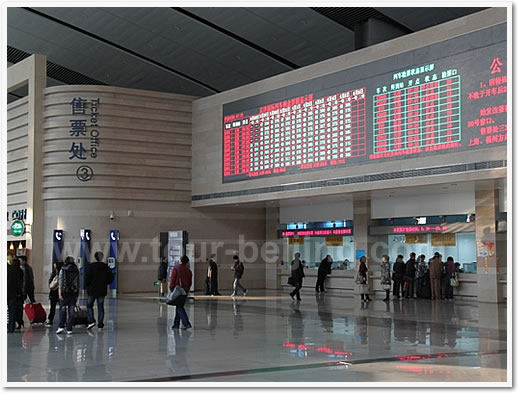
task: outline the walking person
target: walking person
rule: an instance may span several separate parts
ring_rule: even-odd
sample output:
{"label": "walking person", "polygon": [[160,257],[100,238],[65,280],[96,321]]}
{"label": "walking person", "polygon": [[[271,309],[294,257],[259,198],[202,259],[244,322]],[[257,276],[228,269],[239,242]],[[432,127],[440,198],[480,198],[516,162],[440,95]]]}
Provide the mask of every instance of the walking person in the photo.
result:
{"label": "walking person", "polygon": [[89,264],[85,272],[85,285],[88,297],[87,302],[88,324],[87,329],[91,329],[95,326],[96,322],[93,315],[93,308],[94,302],[96,302],[98,314],[97,326],[99,330],[102,330],[104,326],[104,300],[107,293],[107,286],[112,283],[114,276],[107,264],[103,262],[103,253],[99,251],[94,254],[95,262]]}
{"label": "walking person", "polygon": [[304,269],[304,265],[300,259],[300,253],[298,252],[294,254],[294,259],[291,263],[291,276],[295,284],[295,289],[290,293],[290,297],[294,300],[296,296],[297,301],[301,300],[300,294],[300,290],[303,284],[303,279],[305,276],[303,269]]}
{"label": "walking person", "polygon": [[385,291],[386,295],[383,301],[388,301],[391,287],[391,279],[390,262],[389,264],[390,257],[386,254],[382,256],[381,273],[381,278],[380,283],[382,287]]}
{"label": "walking person", "polygon": [[231,296],[237,296],[238,292],[238,289],[241,289],[243,291],[243,295],[246,297],[248,290],[241,285],[240,281],[244,273],[244,266],[237,255],[234,255],[233,258],[234,265],[233,265],[232,269],[234,272],[234,277],[233,292]]}
{"label": "walking person", "polygon": [[442,263],[439,256],[435,256],[431,259],[429,270],[430,270],[431,292],[431,296],[432,300],[436,300],[440,298],[440,289],[442,269]]}
{"label": "walking person", "polygon": [[73,257],[69,256],[65,258],[65,264],[61,269],[59,275],[59,289],[58,289],[60,304],[60,316],[59,327],[56,332],[56,334],[60,334],[64,332],[66,327],[67,334],[72,334],[72,327],[73,311],[79,296],[79,292],[80,288],[79,283],[79,271]]}
{"label": "walking person", "polygon": [[416,255],[413,251],[410,254],[410,259],[406,262],[405,271],[405,279],[406,285],[405,298],[408,299],[415,298],[414,293],[414,286],[416,271]]}
{"label": "walking person", "polygon": [[34,281],[34,275],[32,267],[28,264],[26,255],[23,255],[19,257],[20,262],[20,266],[24,274],[23,275],[24,279],[23,286],[23,300],[24,302],[28,296],[30,303],[36,303],[34,292],[35,288]]}
{"label": "walking person", "polygon": [[54,317],[55,317],[56,307],[59,301],[59,272],[63,266],[63,262],[61,260],[57,260],[53,265],[53,270],[49,279],[49,289],[50,311],[46,323],[46,327],[51,327],[53,323]]}
{"label": "walking person", "polygon": [[216,262],[216,254],[211,254],[210,257],[209,262],[208,275],[210,286],[210,294],[213,296],[219,296],[221,295],[218,290],[218,266]]}
{"label": "walking person", "polygon": [[443,296],[447,299],[453,299],[453,288],[451,285],[451,280],[455,273],[455,265],[453,257],[449,256],[445,264],[446,280],[446,285],[445,296]]}
{"label": "walking person", "polygon": [[178,266],[174,267],[172,271],[169,287],[171,291],[178,285],[182,287],[186,293],[186,295],[181,296],[180,302],[176,306],[176,310],[174,322],[172,329],[180,329],[180,321],[182,322],[184,331],[192,327],[184,307],[188,293],[192,284],[192,271],[186,266],[189,262],[189,258],[185,255],[180,258]]}
{"label": "walking person", "polygon": [[416,294],[417,298],[425,298],[424,289],[425,283],[425,279],[428,268],[427,264],[425,260],[425,255],[421,254],[417,259],[416,278]]}
{"label": "walking person", "polygon": [[12,261],[12,266],[16,267],[19,271],[22,282],[21,287],[21,294],[17,298],[15,305],[14,312],[15,312],[16,330],[20,330],[24,326],[23,311],[23,307],[24,301],[27,296],[24,291],[24,272],[21,267],[20,259],[14,258]]}
{"label": "walking person", "polygon": [[361,298],[361,302],[367,302],[373,300],[369,296],[369,290],[368,285],[369,287],[368,269],[366,263],[366,256],[361,256],[356,275],[355,281],[359,286]]}
{"label": "walking person", "polygon": [[331,268],[333,261],[332,257],[330,255],[326,255],[326,256],[321,262],[318,269],[318,275],[315,290],[317,292],[326,292],[324,285],[326,278],[328,274],[331,274]]}
{"label": "walking person", "polygon": [[160,281],[160,296],[165,296],[167,291],[167,265],[166,258],[162,257],[161,261],[158,268],[157,276],[157,280]]}
{"label": "walking person", "polygon": [[393,266],[393,279],[394,283],[393,286],[393,296],[396,298],[400,298],[400,289],[405,273],[406,269],[405,265],[403,261],[403,257],[402,255],[398,255],[395,262]]}
{"label": "walking person", "polygon": [[15,324],[18,319],[18,311],[22,302],[23,290],[23,273],[19,266],[18,259],[15,264],[14,260],[11,264],[7,264],[7,300],[9,321],[8,322],[8,332],[11,333],[15,331]]}

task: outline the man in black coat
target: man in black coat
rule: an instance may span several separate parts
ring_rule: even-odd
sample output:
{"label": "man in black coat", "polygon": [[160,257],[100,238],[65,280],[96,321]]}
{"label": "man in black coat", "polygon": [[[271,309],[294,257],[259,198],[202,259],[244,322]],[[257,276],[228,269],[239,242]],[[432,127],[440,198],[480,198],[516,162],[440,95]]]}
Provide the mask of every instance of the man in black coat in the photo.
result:
{"label": "man in black coat", "polygon": [[158,281],[160,281],[160,292],[161,296],[165,296],[167,291],[167,264],[166,259],[167,258],[163,257],[159,265],[157,277]]}
{"label": "man in black coat", "polygon": [[407,284],[405,294],[405,298],[409,299],[410,298],[414,298],[414,287],[416,272],[416,255],[413,251],[410,254],[410,259],[406,262],[405,280]]}
{"label": "man in black coat", "polygon": [[315,289],[316,292],[326,292],[324,287],[324,283],[328,274],[331,274],[332,258],[330,255],[327,255],[321,262],[318,269],[318,276]]}
{"label": "man in black coat", "polygon": [[393,295],[396,299],[400,297],[400,287],[403,281],[405,274],[406,269],[405,266],[402,255],[398,255],[395,262],[393,266],[393,279],[394,283],[393,290]]}
{"label": "man in black coat", "polygon": [[104,256],[102,252],[97,252],[94,254],[95,262],[88,265],[85,274],[85,284],[88,296],[87,301],[88,323],[87,329],[90,329],[94,327],[96,323],[93,314],[93,305],[96,300],[97,302],[98,315],[97,326],[100,331],[104,326],[103,322],[104,316],[104,299],[107,293],[107,286],[112,283],[114,278],[110,268],[102,260]]}
{"label": "man in black coat", "polygon": [[19,257],[20,263],[21,268],[23,272],[23,302],[28,296],[31,303],[36,303],[34,292],[35,290],[34,279],[34,275],[32,267],[28,264],[27,257],[24,255]]}
{"label": "man in black coat", "polygon": [[209,262],[208,276],[210,284],[210,294],[213,296],[220,296],[220,294],[218,290],[218,266],[216,262],[216,254],[211,254]]}
{"label": "man in black coat", "polygon": [[23,273],[19,266],[19,262],[15,263],[11,264],[13,265],[7,264],[7,299],[9,318],[8,329],[9,334],[15,331],[15,323],[18,318],[18,308],[22,301],[23,289]]}

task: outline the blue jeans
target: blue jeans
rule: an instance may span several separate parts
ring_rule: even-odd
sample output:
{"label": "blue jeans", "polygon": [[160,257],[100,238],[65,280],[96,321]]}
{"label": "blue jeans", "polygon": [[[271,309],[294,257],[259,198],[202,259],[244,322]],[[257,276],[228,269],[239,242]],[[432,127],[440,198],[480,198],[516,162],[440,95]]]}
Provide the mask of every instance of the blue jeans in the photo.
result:
{"label": "blue jeans", "polygon": [[238,289],[240,289],[244,292],[243,293],[247,291],[240,283],[240,278],[235,277],[233,288],[233,293],[236,294],[238,293]]}
{"label": "blue jeans", "polygon": [[103,322],[104,318],[104,302],[105,296],[93,297],[95,296],[88,296],[87,301],[88,324],[95,323],[93,311],[93,306],[95,301],[97,301],[97,305],[98,315],[97,326],[102,329],[104,326]]}
{"label": "blue jeans", "polygon": [[176,307],[176,311],[174,321],[174,325],[172,326],[179,327],[180,323],[180,321],[183,323],[184,327],[188,327],[192,325],[191,324],[188,317],[184,307],[184,303],[180,306],[174,306]]}
{"label": "blue jeans", "polygon": [[64,299],[60,301],[60,318],[59,327],[64,328],[66,324],[67,331],[72,331],[72,326],[73,312],[76,302],[76,294],[70,294],[66,293],[62,295]]}

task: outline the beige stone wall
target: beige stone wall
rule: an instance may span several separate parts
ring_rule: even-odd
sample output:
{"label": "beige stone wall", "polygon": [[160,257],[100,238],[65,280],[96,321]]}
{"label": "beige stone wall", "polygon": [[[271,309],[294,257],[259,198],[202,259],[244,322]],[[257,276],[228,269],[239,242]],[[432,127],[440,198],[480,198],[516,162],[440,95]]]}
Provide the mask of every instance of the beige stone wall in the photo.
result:
{"label": "beige stone wall", "polygon": [[[65,231],[65,255],[79,256],[79,233],[82,228],[92,230],[92,251],[107,250],[110,229],[120,230],[119,255],[119,291],[124,292],[153,291],[159,258],[157,244],[160,232],[183,229],[189,232],[189,240],[196,245],[196,258],[204,261],[215,244],[221,243],[218,255],[221,266],[220,287],[226,291],[230,290],[233,275],[230,270],[231,250],[236,249],[240,234],[246,235],[245,239],[260,243],[264,240],[264,209],[195,209],[191,207],[191,105],[192,97],[102,86],[61,86],[45,89],[43,163],[41,167],[45,222],[44,252],[41,257],[45,272],[39,281],[40,287],[45,287],[46,276],[49,272],[52,252],[52,231],[59,228]],[[71,102],[74,96],[89,100],[99,98],[98,128],[100,133],[99,157],[83,160],[69,159],[71,144],[79,139],[70,136],[70,120],[88,118],[71,114]],[[264,264],[259,258],[253,263],[248,264],[244,284],[252,288],[264,288]],[[95,173],[91,181],[83,182],[76,177],[76,168],[82,164],[88,164]],[[196,287],[201,290],[206,269],[204,264],[196,263]],[[85,147],[90,147],[89,139],[84,139]],[[112,221],[109,217],[111,211],[116,216]]]}
{"label": "beige stone wall", "polygon": [[[224,184],[222,182],[222,108],[224,104],[314,78],[374,61],[382,58],[422,47],[500,23],[506,22],[506,8],[493,8],[466,17],[331,59],[215,95],[196,100],[193,104],[193,196],[266,187],[276,185],[327,179],[333,178],[438,166],[470,162],[501,160],[506,158],[506,147],[486,148],[475,151],[440,154],[440,161],[436,157],[409,158],[387,162],[368,164],[354,167],[333,169],[279,177],[263,178]],[[194,201],[193,206],[203,206],[298,197],[322,195],[406,186],[430,184],[451,181],[463,181],[506,176],[505,168],[497,170],[398,180],[382,181],[363,184],[354,184],[327,188],[232,197]]]}
{"label": "beige stone wall", "polygon": [[7,212],[17,209],[27,209],[28,170],[28,158],[29,154],[28,145],[28,97],[24,97],[8,105],[7,110]]}

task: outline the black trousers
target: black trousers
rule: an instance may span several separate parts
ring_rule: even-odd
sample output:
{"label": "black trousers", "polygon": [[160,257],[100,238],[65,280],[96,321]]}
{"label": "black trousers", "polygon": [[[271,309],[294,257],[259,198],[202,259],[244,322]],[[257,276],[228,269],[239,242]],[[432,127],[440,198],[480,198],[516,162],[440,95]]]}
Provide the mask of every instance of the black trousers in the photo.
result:
{"label": "black trousers", "polygon": [[393,296],[398,297],[400,297],[400,289],[402,285],[402,279],[398,278],[396,278],[394,279],[393,290]]}
{"label": "black trousers", "polygon": [[295,297],[299,300],[301,299],[300,294],[300,290],[302,286],[302,281],[298,281],[296,286],[294,290],[290,293],[290,296],[297,296]]}
{"label": "black trousers", "polygon": [[318,272],[318,275],[315,290],[318,292],[324,292],[325,290],[324,285],[325,279],[326,281],[327,274],[325,273]]}
{"label": "black trousers", "polygon": [[405,280],[407,284],[405,293],[405,297],[408,298],[412,298],[414,295],[414,279],[408,279],[406,280]]}
{"label": "black trousers", "polygon": [[14,332],[15,328],[15,323],[17,322],[18,318],[18,302],[17,298],[8,298],[7,302],[8,308],[9,321],[8,322],[8,332]]}
{"label": "black trousers", "polygon": [[51,297],[50,300],[50,311],[48,317],[48,321],[51,325],[52,324],[55,316],[56,311],[56,307],[59,301],[59,298],[57,297]]}

